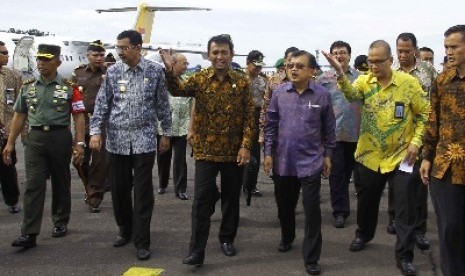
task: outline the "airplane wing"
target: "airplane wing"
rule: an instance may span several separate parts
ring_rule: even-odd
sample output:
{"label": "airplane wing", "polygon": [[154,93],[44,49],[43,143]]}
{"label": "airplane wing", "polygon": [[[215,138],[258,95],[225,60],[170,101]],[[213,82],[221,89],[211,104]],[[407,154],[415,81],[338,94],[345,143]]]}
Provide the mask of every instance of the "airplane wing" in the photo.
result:
{"label": "airplane wing", "polygon": [[[211,9],[209,8],[189,7],[168,7],[148,6],[143,6],[143,8],[147,11],[151,12],[158,11],[183,11],[202,10],[211,11]],[[122,12],[133,11],[137,11],[138,7],[122,7],[124,8],[118,8],[102,9],[98,9],[95,11],[99,13],[104,12]]]}

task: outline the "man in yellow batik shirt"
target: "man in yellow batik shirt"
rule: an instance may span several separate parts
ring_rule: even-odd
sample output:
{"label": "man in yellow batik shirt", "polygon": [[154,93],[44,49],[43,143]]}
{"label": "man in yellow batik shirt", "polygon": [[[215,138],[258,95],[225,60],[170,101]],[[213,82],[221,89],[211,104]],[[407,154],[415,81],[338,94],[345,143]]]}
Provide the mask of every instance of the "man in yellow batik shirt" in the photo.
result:
{"label": "man in yellow batik shirt", "polygon": [[371,71],[366,75],[361,75],[351,84],[344,74],[340,64],[331,54],[323,53],[335,70],[338,76],[338,86],[348,100],[362,100],[362,108],[360,136],[355,154],[356,166],[356,172],[359,182],[357,189],[357,225],[356,236],[349,247],[352,252],[363,250],[366,243],[372,240],[376,229],[381,195],[387,182],[392,183],[394,194],[394,209],[397,216],[397,239],[395,250],[397,265],[404,275],[415,275],[416,271],[412,263],[414,246],[415,206],[415,186],[408,181],[411,177],[414,164],[417,158],[419,148],[422,144],[422,137],[430,108],[427,96],[416,79],[410,75],[392,70],[393,58],[389,44],[381,39],[370,44],[367,62]]}

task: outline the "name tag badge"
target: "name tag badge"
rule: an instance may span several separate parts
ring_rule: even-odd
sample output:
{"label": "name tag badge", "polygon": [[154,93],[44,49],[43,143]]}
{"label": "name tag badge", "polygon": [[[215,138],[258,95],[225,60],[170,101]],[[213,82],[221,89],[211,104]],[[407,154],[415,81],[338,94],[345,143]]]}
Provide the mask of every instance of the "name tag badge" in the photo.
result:
{"label": "name tag badge", "polygon": [[403,102],[395,102],[394,118],[399,119],[403,119],[404,117],[405,110],[405,106]]}
{"label": "name tag badge", "polygon": [[119,91],[122,93],[126,92],[128,89],[128,83],[130,83],[126,80],[119,80],[118,83]]}
{"label": "name tag badge", "polygon": [[6,104],[9,105],[13,105],[14,103],[15,98],[14,89],[12,88],[6,88],[5,92],[6,98],[5,96]]}
{"label": "name tag badge", "polygon": [[68,99],[68,94],[64,91],[54,91],[53,97],[55,98],[62,99]]}

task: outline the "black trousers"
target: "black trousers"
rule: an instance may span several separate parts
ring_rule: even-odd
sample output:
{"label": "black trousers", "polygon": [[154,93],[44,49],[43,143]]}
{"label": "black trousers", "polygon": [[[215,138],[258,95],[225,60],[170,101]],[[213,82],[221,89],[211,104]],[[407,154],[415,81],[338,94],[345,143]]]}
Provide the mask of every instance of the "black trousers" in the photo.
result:
{"label": "black trousers", "polygon": [[[123,155],[108,153],[109,179],[112,197],[115,220],[120,229],[120,234],[126,237],[133,237],[134,244],[138,249],[143,248],[148,249],[150,246],[150,226],[154,202],[152,178],[152,169],[154,164],[155,152],[150,153]],[[134,208],[131,196],[131,191],[134,186]]]}
{"label": "black trousers", "polygon": [[460,185],[452,184],[451,179],[451,172],[448,170],[442,180],[432,177],[430,184],[430,192],[437,219],[438,235],[440,253],[441,267],[442,271],[445,276],[454,276],[465,275],[465,185]]}
{"label": "black trousers", "polygon": [[[415,234],[425,234],[427,230],[427,226],[428,206],[427,202],[428,198],[428,186],[424,185],[422,181],[419,172],[419,168],[421,163],[421,159],[415,164],[410,182],[416,187],[416,217]],[[392,206],[393,196],[391,185],[390,186],[388,182],[388,213],[391,220],[395,220],[395,212]]]}
{"label": "black trousers", "polygon": [[281,227],[281,242],[292,243],[295,238],[295,210],[299,197],[301,186],[302,188],[302,200],[305,216],[305,232],[302,249],[302,254],[305,264],[315,263],[320,259],[322,243],[321,225],[322,221],[320,202],[321,175],[320,173],[309,177],[301,178],[286,176],[273,175],[275,197],[278,209],[278,216]]}
{"label": "black trousers", "polygon": [[333,217],[342,216],[346,218],[350,215],[350,205],[349,188],[350,180],[355,163],[354,154],[357,144],[356,142],[345,142],[341,141],[336,143],[336,148],[333,149],[331,161],[332,161],[331,171],[329,177],[330,194]]}
{"label": "black trousers", "polygon": [[210,227],[210,219],[215,211],[215,207],[218,191],[216,184],[216,178],[219,171],[221,176],[221,204],[222,218],[220,227],[219,238],[220,243],[233,243],[236,237],[239,220],[239,199],[242,181],[242,167],[239,167],[236,162],[224,162],[196,161],[195,166],[194,197],[192,208],[192,231],[190,245],[190,253],[195,252],[203,252],[206,247],[208,239]]}
{"label": "black trousers", "polygon": [[[165,189],[167,188],[170,176],[171,162],[174,151],[173,166],[173,177],[174,189],[175,193],[185,193],[187,185],[187,173],[186,150],[187,144],[186,135],[184,136],[175,136],[171,137],[170,142],[170,149],[162,154],[158,153],[157,156],[157,164],[159,177],[159,181],[158,186]],[[160,140],[161,136],[157,136],[158,144]]]}
{"label": "black trousers", "polygon": [[[13,206],[17,204],[19,200],[19,196],[20,194],[18,186],[17,173],[15,165],[17,161],[15,149],[11,154],[11,164],[7,165],[3,163],[3,157],[0,161],[0,180],[1,188],[5,204],[9,206]],[[6,145],[6,138],[4,141],[0,141],[0,143],[2,146],[0,152],[1,153]]]}
{"label": "black trousers", "polygon": [[[251,159],[249,163],[245,166],[244,170],[243,183],[244,187],[252,187],[252,189],[256,189],[257,185],[257,180],[261,162],[261,146],[258,140],[258,131],[253,135],[252,142],[252,146],[250,151]],[[261,108],[255,108],[254,117],[255,122],[258,127],[259,121]]]}
{"label": "black trousers", "polygon": [[396,260],[404,260],[413,261],[414,239],[415,216],[416,186],[410,180],[412,174],[396,170],[384,174],[373,171],[358,162],[356,165],[356,173],[358,174],[357,207],[357,221],[358,227],[356,231],[356,236],[367,242],[371,241],[374,236],[378,220],[379,207],[381,195],[387,181],[392,185],[394,198],[393,203],[394,210],[396,214],[397,232],[397,239],[395,249]]}

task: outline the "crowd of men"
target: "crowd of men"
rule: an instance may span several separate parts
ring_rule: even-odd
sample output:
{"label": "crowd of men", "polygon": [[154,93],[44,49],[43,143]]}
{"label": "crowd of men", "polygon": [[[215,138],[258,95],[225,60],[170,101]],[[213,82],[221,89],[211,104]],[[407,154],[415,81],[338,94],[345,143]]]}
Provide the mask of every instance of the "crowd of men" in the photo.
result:
{"label": "crowd of men", "polygon": [[[9,51],[0,41],[0,140],[3,158],[0,162],[0,181],[5,202],[11,213],[18,213],[19,190],[16,169],[15,141],[20,134],[24,145],[26,178],[23,200],[23,219],[20,236],[11,245],[26,249],[36,246],[36,238],[41,229],[47,179],[51,180],[53,237],[65,237],[71,212],[70,161],[75,166],[83,183],[90,212],[97,214],[108,186],[111,193],[114,215],[119,231],[113,245],[118,248],[133,241],[139,261],[150,259],[150,226],[154,202],[152,170],[156,159],[159,173],[158,194],[165,194],[168,185],[173,152],[173,180],[175,196],[181,200],[189,200],[186,192],[187,180],[186,147],[190,142],[195,163],[195,175],[191,222],[192,230],[188,254],[182,263],[202,267],[215,203],[221,199],[222,218],[218,237],[221,251],[228,257],[236,255],[235,240],[239,223],[239,196],[246,188],[250,196],[260,197],[262,193],[256,187],[263,148],[264,172],[272,178],[281,234],[277,249],[284,253],[292,249],[296,230],[295,210],[301,194],[305,218],[302,255],[307,274],[318,275],[322,272],[319,263],[322,245],[320,195],[322,177],[329,177],[332,212],[335,228],[343,228],[350,213],[349,184],[353,178],[357,195],[357,228],[349,251],[362,251],[375,235],[381,195],[388,183],[389,205],[389,224],[386,232],[397,236],[394,252],[397,266],[403,275],[417,275],[413,262],[415,245],[423,251],[431,248],[426,233],[428,186],[436,214],[442,272],[446,275],[465,275],[465,24],[450,27],[443,35],[447,58],[443,72],[438,75],[433,66],[434,51],[427,47],[419,48],[414,33],[400,33],[395,42],[397,61],[388,42],[377,39],[368,46],[368,55],[355,58],[354,67],[350,66],[352,49],[349,43],[338,40],[331,44],[328,52],[322,52],[333,69],[323,73],[314,56],[306,51],[291,46],[276,63],[276,74],[269,79],[261,73],[264,55],[258,49],[248,53],[246,71],[231,68],[235,47],[229,35],[218,35],[209,39],[207,51],[211,66],[188,77],[184,75],[188,65],[185,55],[160,50],[162,64],[148,60],[142,55],[142,37],[137,31],[129,30],[118,34],[116,48],[120,61],[114,63],[99,40],[90,43],[87,53],[88,63],[77,67],[69,80],[59,74],[60,46],[40,44],[36,55],[39,77],[22,81],[18,73],[6,67]],[[71,117],[74,121],[74,136],[70,130]],[[220,185],[215,182],[219,172]]]}

